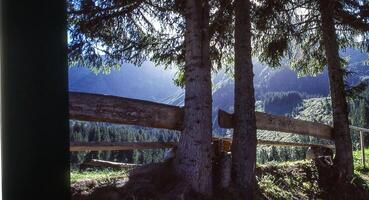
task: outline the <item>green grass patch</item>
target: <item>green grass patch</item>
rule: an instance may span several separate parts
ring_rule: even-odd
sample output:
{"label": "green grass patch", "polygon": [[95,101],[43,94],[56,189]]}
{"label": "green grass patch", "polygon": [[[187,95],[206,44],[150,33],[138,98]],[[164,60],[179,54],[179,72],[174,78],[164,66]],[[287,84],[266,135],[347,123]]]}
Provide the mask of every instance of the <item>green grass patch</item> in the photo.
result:
{"label": "green grass patch", "polygon": [[365,156],[366,160],[365,165],[366,163],[366,169],[363,168],[361,157],[361,150],[353,151],[353,155],[355,170],[361,171],[365,171],[368,172],[369,164],[369,149],[365,149]]}
{"label": "green grass patch", "polygon": [[257,169],[257,179],[260,189],[265,196],[270,199],[316,199],[320,191],[317,182],[317,172],[313,162],[309,161],[296,161],[292,162],[274,163],[269,163],[264,165],[260,165]]}
{"label": "green grass patch", "polygon": [[[318,199],[322,191],[319,187],[317,182],[318,178],[318,173],[314,163],[310,160],[303,160],[299,161],[279,162],[272,162],[262,165],[258,164],[256,170],[257,180],[261,191],[263,195],[270,199]],[[128,176],[128,171],[120,171],[107,169],[103,170],[98,170],[87,171],[71,170],[71,184],[88,180],[95,180],[99,186],[102,183],[113,183],[117,180]],[[367,191],[369,191],[369,162],[367,162],[368,168],[363,168],[361,162],[361,151],[353,151],[355,175],[352,183],[363,188]],[[369,161],[369,149],[366,149],[365,153],[368,161]]]}
{"label": "green grass patch", "polygon": [[124,170],[115,170],[106,169],[102,170],[83,171],[73,170],[70,173],[70,180],[72,184],[74,183],[88,179],[90,179],[98,181],[98,182],[103,181],[111,182],[113,180],[123,177],[127,177],[128,172]]}
{"label": "green grass patch", "polygon": [[364,168],[362,164],[361,155],[362,155],[361,150],[355,151],[353,151],[354,169],[355,176],[354,178],[355,184],[359,184],[368,191],[369,191],[369,149],[365,149],[366,167]]}
{"label": "green grass patch", "polygon": [[[318,199],[322,191],[319,187],[317,182],[318,178],[318,173],[313,161],[296,161],[294,162],[290,162],[270,163],[258,166],[257,180],[260,188],[263,194],[270,199]],[[369,192],[369,162],[367,162],[367,168],[362,168],[361,157],[361,151],[353,151],[355,173],[352,182],[354,185],[359,186]],[[365,152],[367,158],[369,161],[369,148]]]}

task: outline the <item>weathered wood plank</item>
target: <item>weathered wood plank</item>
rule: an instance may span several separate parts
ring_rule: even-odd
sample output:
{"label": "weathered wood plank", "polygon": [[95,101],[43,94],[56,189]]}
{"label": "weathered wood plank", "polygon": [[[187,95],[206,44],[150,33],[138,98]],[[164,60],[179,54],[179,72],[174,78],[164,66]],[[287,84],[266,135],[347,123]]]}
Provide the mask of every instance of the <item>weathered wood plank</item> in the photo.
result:
{"label": "weathered wood plank", "polygon": [[[70,119],[105,122],[124,124],[138,125],[155,128],[163,128],[175,130],[182,130],[183,109],[180,107],[140,100],[112,96],[84,93],[70,92],[69,99],[69,109]],[[330,126],[314,122],[299,120],[283,116],[277,116],[259,112],[256,112],[257,125],[257,129],[286,132],[314,136],[326,139],[332,139],[332,129]],[[219,125],[224,128],[233,128],[233,115],[219,109],[218,119],[219,117]]]}
{"label": "weathered wood plank", "polygon": [[69,113],[70,119],[89,121],[106,122],[124,124],[138,125],[155,128],[162,128],[176,130],[182,130],[183,109],[180,107],[168,105],[146,101],[120,97],[104,95],[73,92],[69,92]]}
{"label": "weathered wood plank", "polygon": [[146,149],[170,148],[172,148],[176,146],[176,142],[74,142],[70,143],[70,151],[104,151],[123,150]]}
{"label": "weathered wood plank", "polygon": [[[276,141],[264,140],[258,139],[257,142],[258,145],[263,145],[282,146],[287,146],[306,147],[323,147],[332,149],[336,148],[334,147],[336,146],[327,144],[328,145],[320,144],[315,144],[292,142]],[[221,149],[218,151],[224,151],[226,152],[231,150],[232,140],[232,138],[225,138],[217,137],[213,137],[213,140],[218,142],[217,143]]]}
{"label": "weathered wood plank", "polygon": [[265,140],[258,140],[258,145],[264,145],[281,146],[288,146],[305,147],[323,147],[333,149],[336,147],[333,145],[315,144],[302,143],[290,142],[273,141]]}
{"label": "weathered wood plank", "polygon": [[[332,135],[333,131],[332,127],[324,124],[295,119],[289,117],[283,116],[278,116],[260,112],[256,112],[256,125],[258,129],[276,131],[306,135],[313,136],[326,139],[333,139]],[[234,123],[233,114],[230,114],[220,109],[218,113],[218,118],[219,126],[223,128],[234,128]]]}
{"label": "weathered wood plank", "polygon": [[[177,146],[177,142],[72,142],[70,145],[70,151],[102,151],[123,150],[146,149],[168,148],[172,148]],[[312,147],[319,147],[334,148],[334,145],[307,144],[307,143],[284,142],[280,141],[257,140],[258,145],[264,145],[285,146],[289,146]],[[219,142],[217,143],[222,146],[220,151],[230,151],[232,140],[231,138],[222,138],[214,137],[213,141]]]}
{"label": "weathered wood plank", "polygon": [[349,125],[350,129],[358,131],[361,131],[365,133],[369,133],[369,129],[355,126],[350,125],[350,127]]}

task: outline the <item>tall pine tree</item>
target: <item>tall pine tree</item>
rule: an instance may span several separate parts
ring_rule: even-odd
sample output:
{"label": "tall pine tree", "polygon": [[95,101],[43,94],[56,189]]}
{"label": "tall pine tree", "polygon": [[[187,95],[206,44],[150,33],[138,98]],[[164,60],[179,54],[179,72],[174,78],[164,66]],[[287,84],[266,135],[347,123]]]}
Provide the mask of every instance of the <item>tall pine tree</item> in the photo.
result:
{"label": "tall pine tree", "polygon": [[185,75],[185,94],[184,117],[182,134],[178,145],[175,165],[177,171],[185,180],[189,182],[194,190],[208,196],[212,195],[212,165],[211,154],[212,126],[211,122],[212,104],[211,73],[211,67],[209,55],[209,5],[207,0],[187,0],[185,3],[185,11],[186,27],[185,42],[186,46],[185,61],[186,59],[184,77]]}
{"label": "tall pine tree", "polygon": [[[185,85],[185,98],[183,134],[180,139],[175,167],[179,175],[189,182],[194,190],[206,195],[210,195],[212,186],[211,177],[211,111],[212,107],[211,92],[211,70],[214,63],[219,65],[223,59],[224,52],[230,51],[227,44],[231,41],[230,26],[232,19],[232,7],[228,0],[203,0],[199,1],[191,0],[187,1],[179,0],[174,1],[162,0],[132,0],[124,1],[108,0],[104,1],[92,0],[70,0],[68,4],[69,22],[69,59],[70,65],[78,65],[88,67],[96,72],[108,72],[113,68],[117,68],[126,62],[139,65],[144,61],[149,60],[159,64],[179,66],[177,83]],[[211,6],[212,12],[208,13]]]}
{"label": "tall pine tree", "polygon": [[232,180],[235,187],[240,193],[238,199],[243,199],[248,198],[253,199],[254,190],[256,182],[255,174],[256,158],[256,128],[255,105],[253,78],[253,69],[251,51],[251,2],[248,0],[235,0],[235,42],[234,46],[235,50],[235,95],[234,103],[235,123],[232,146]]}
{"label": "tall pine tree", "polygon": [[290,62],[291,66],[302,74],[316,74],[322,71],[326,65],[327,66],[329,74],[333,113],[334,140],[336,145],[336,155],[334,161],[334,165],[340,173],[341,180],[344,182],[352,180],[353,170],[352,144],[350,135],[344,78],[346,73],[343,67],[346,61],[339,56],[339,51],[350,47],[359,48],[367,52],[368,48],[368,22],[367,1],[339,0],[308,0],[298,1],[292,0],[270,1],[259,1],[259,5],[255,16],[257,19],[256,28],[258,32],[255,43],[257,51],[261,60],[273,66],[277,66],[281,64],[281,59],[287,57]]}

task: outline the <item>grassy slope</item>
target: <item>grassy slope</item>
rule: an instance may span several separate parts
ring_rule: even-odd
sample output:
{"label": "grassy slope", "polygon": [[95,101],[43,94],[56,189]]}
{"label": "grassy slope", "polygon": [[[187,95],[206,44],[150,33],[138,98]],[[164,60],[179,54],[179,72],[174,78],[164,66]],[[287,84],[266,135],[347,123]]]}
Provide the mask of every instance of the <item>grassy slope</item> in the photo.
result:
{"label": "grassy slope", "polygon": [[[308,99],[304,99],[301,105],[295,109],[293,113],[292,112],[292,117],[303,120],[318,122],[326,124],[331,124],[332,118],[330,106],[330,98],[312,98]],[[331,141],[317,138],[313,137],[299,135],[295,134],[278,132],[274,131],[258,130],[257,135],[258,139],[277,141],[294,142],[308,143],[312,143],[331,144]],[[264,150],[270,153],[272,146],[260,145],[258,148],[258,153]],[[264,111],[260,105],[257,109],[259,111]],[[275,148],[280,150],[280,147]],[[296,146],[291,148],[297,148]]]}
{"label": "grassy slope", "polygon": [[264,196],[269,199],[316,199],[320,191],[317,181],[317,172],[315,167],[312,162],[306,161],[296,161],[294,162],[289,162],[279,163],[273,164],[261,165],[257,171],[257,180],[261,191]]}
{"label": "grassy slope", "polygon": [[[264,165],[260,166],[260,171],[257,177],[257,180],[260,188],[263,195],[269,199],[318,199],[321,192],[317,182],[318,175],[317,170],[312,161],[297,161],[295,162],[288,162]],[[359,152],[354,152],[355,161],[355,176],[352,182],[356,185],[364,188],[369,193],[369,170],[361,168],[361,163],[359,159]],[[369,157],[369,148],[366,153]]]}

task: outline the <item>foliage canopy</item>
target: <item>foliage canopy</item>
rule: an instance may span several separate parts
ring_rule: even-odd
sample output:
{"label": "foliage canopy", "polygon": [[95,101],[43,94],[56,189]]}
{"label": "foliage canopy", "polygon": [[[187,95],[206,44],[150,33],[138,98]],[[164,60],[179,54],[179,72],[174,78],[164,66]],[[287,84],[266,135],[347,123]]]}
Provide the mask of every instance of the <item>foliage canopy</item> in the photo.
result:
{"label": "foliage canopy", "polygon": [[[120,67],[125,61],[136,65],[140,65],[145,61],[149,60],[166,66],[175,66],[179,68],[177,75],[177,83],[182,84],[183,80],[184,58],[185,49],[184,42],[185,29],[183,0],[130,0],[126,1],[114,0],[70,0],[68,3],[68,29],[69,35],[68,56],[70,65],[80,65],[88,67],[97,73],[102,72],[108,73],[111,69]],[[211,47],[210,54],[214,69],[220,68],[222,64],[229,62],[231,53],[234,50],[230,44],[233,40],[232,25],[233,16],[232,18],[233,7],[230,0],[210,0],[210,21],[209,30]]]}
{"label": "foliage canopy", "polygon": [[[255,30],[254,45],[255,51],[261,61],[273,67],[281,65],[283,58],[287,58],[291,66],[302,75],[314,75],[322,71],[327,62],[323,46],[321,21],[319,11],[318,0],[275,0],[271,1],[265,0],[259,0],[255,13]],[[369,47],[369,39],[368,35],[369,25],[368,1],[354,0],[336,0],[334,4],[333,10],[338,43],[341,50],[348,48],[357,48],[367,52]],[[341,59],[341,63],[345,64],[347,60]]]}

